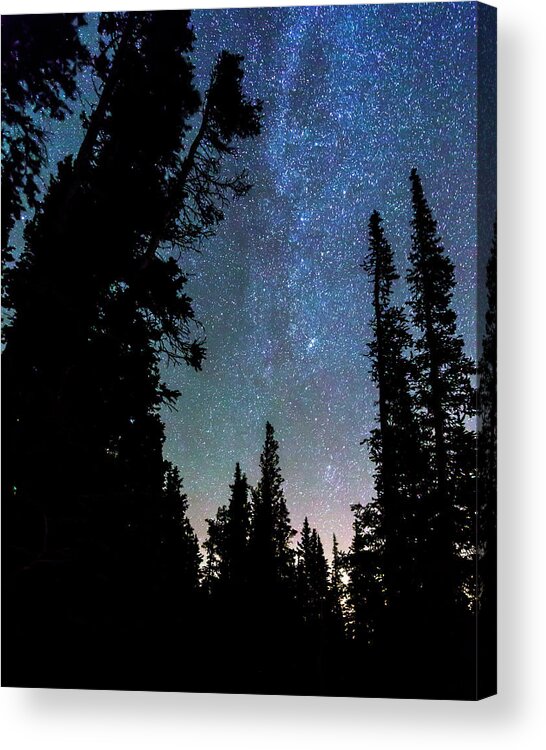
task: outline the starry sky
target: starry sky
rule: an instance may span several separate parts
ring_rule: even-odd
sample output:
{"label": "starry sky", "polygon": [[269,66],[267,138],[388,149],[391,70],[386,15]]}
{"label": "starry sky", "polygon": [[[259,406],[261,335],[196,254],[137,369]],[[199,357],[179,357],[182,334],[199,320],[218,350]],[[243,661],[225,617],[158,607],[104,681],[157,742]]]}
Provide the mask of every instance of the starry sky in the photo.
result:
{"label": "starry sky", "polygon": [[[165,369],[167,382],[183,391],[176,411],[165,411],[167,457],[180,467],[190,504],[190,518],[201,540],[205,539],[206,522],[227,499],[236,460],[255,484],[266,419],[274,425],[279,442],[285,492],[294,527],[299,528],[306,514],[329,549],[333,532],[346,549],[351,537],[351,504],[373,499],[372,468],[361,442],[374,424],[375,396],[364,353],[369,336],[370,288],[359,266],[366,251],[367,219],[374,208],[381,211],[400,271],[404,272],[410,243],[410,169],[417,166],[448,251],[456,266],[457,287],[454,302],[469,354],[475,357],[477,344],[475,300],[479,235],[476,219],[477,175],[476,7],[474,3],[420,4],[201,10],[191,14],[197,38],[194,57],[199,88],[204,90],[215,55],[224,48],[245,55],[245,89],[265,102],[263,135],[240,148],[240,164],[248,168],[254,189],[230,209],[215,238],[207,242],[202,253],[183,257],[190,275],[189,290],[207,337],[207,357],[201,374],[187,368]],[[52,131],[50,157],[54,162],[82,138],[76,118]],[[487,223],[492,226],[495,200],[493,190],[485,193]],[[396,291],[400,302],[406,298],[402,281]],[[92,103],[92,89],[86,82],[88,101]],[[89,35],[97,24],[90,15]]]}

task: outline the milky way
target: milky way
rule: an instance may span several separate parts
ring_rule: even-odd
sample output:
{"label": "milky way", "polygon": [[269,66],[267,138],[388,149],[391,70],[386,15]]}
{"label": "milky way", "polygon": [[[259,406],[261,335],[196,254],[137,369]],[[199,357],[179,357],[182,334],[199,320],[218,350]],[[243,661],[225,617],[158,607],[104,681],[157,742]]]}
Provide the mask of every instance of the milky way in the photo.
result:
{"label": "milky way", "polygon": [[[258,460],[267,419],[274,425],[281,448],[281,465],[293,525],[299,528],[306,514],[329,548],[333,531],[345,547],[350,542],[351,504],[373,499],[373,468],[361,443],[374,423],[375,397],[364,355],[369,337],[370,288],[359,266],[366,251],[367,220],[373,208],[381,211],[400,271],[405,272],[410,240],[409,172],[417,166],[447,249],[455,263],[458,284],[454,300],[468,352],[475,357],[476,345],[476,132],[476,7],[473,3],[425,4],[195,11],[192,16],[197,38],[194,57],[199,85],[202,91],[215,56],[223,48],[245,55],[245,89],[265,102],[263,135],[241,148],[239,163],[248,169],[254,189],[229,209],[216,237],[206,243],[201,254],[183,257],[184,267],[192,273],[188,288],[207,336],[207,358],[201,374],[183,368],[164,370],[167,382],[183,391],[176,411],[165,411],[167,457],[180,466],[190,503],[190,517],[202,540],[206,530],[205,522],[227,498],[236,460],[254,483],[258,477]],[[79,128],[72,123],[72,134],[53,139],[57,157]],[[402,301],[407,293],[401,281],[396,294]],[[486,213],[493,221],[494,195]]]}
{"label": "milky way", "polygon": [[181,466],[190,500],[192,519],[201,537],[205,530],[203,519],[228,499],[228,485],[237,459],[255,482],[266,419],[276,426],[286,493],[294,525],[299,528],[306,513],[326,541],[334,531],[346,546],[350,540],[351,504],[373,498],[372,469],[361,441],[373,425],[376,398],[363,354],[369,336],[370,290],[359,266],[366,251],[366,220],[373,209],[381,210],[401,271],[405,271],[409,240],[410,199],[408,178],[411,167],[418,167],[447,248],[456,264],[458,284],[455,301],[469,353],[475,353],[476,219],[476,11],[472,4],[412,5],[266,9],[194,12],[199,71],[207,71],[216,52],[224,47],[244,54],[247,90],[264,100],[264,133],[240,153],[255,185],[251,193],[231,210],[216,237],[192,263],[191,292],[207,334],[208,354],[203,373],[167,372],[169,379],[183,390],[177,413],[166,413],[168,457]]}

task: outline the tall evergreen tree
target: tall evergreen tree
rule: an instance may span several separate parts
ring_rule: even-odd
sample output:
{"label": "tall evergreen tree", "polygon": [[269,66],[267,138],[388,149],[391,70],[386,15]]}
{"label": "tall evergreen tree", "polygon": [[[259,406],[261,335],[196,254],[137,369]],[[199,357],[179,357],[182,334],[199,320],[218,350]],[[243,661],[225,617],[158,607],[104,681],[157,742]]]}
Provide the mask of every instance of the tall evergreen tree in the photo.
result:
{"label": "tall evergreen tree", "polygon": [[456,315],[452,303],[455,282],[454,267],[443,246],[417,171],[413,169],[411,173],[413,211],[411,265],[407,275],[413,323],[419,334],[415,342],[416,354],[415,358],[416,374],[414,386],[417,405],[421,411],[424,447],[431,449],[429,503],[429,585],[440,610],[451,607],[460,595],[460,551],[471,546],[475,469],[475,436],[466,423],[475,413],[475,395],[471,380],[476,368],[465,353],[463,339],[457,334]]}
{"label": "tall evergreen tree", "polygon": [[349,614],[349,623],[351,635],[359,645],[366,648],[375,645],[377,625],[381,618],[384,604],[383,587],[381,577],[381,537],[379,532],[380,512],[377,504],[369,503],[365,505],[357,504],[350,506],[354,514],[353,527],[353,537],[347,558],[349,579],[348,586]]}
{"label": "tall evergreen tree", "polygon": [[299,608],[304,620],[308,624],[316,624],[325,620],[327,614],[328,584],[328,568],[321,540],[316,530],[311,528],[306,516],[302,529],[297,549],[297,591]]}
{"label": "tall evergreen tree", "polygon": [[79,37],[79,29],[86,24],[83,14],[42,14],[38,15],[2,16],[2,228],[4,260],[9,260],[8,244],[10,232],[16,222],[21,218],[25,205],[32,211],[37,207],[40,190],[39,178],[47,159],[46,131],[39,119],[44,116],[62,121],[71,112],[70,104],[77,96],[77,76],[89,62],[89,53]]}
{"label": "tall evergreen tree", "polygon": [[206,586],[208,593],[214,595],[220,592],[224,588],[227,581],[228,574],[227,559],[227,544],[228,512],[227,505],[219,506],[215,517],[206,519],[207,527],[207,537],[203,545],[206,553],[205,580]]}
{"label": "tall evergreen tree", "polygon": [[200,568],[202,560],[197,537],[187,516],[188,504],[187,496],[183,491],[179,469],[166,461],[164,465],[164,477],[163,494],[161,500],[161,512],[159,516],[159,542],[157,546],[161,559],[161,566],[163,574],[168,580],[170,584],[170,595],[176,597],[188,592],[196,592],[199,586],[201,574]]}
{"label": "tall evergreen tree", "polygon": [[496,691],[496,660],[497,638],[496,619],[497,597],[497,526],[496,521],[497,499],[497,462],[496,458],[497,436],[497,275],[497,228],[495,223],[490,255],[487,265],[486,279],[487,293],[487,309],[485,313],[485,328],[478,370],[479,379],[478,392],[479,419],[478,430],[478,544],[477,552],[478,578],[476,584],[476,612],[478,625],[479,653],[478,675],[483,682],[481,686],[484,694]]}
{"label": "tall evergreen tree", "polygon": [[480,469],[480,475],[485,484],[482,488],[492,498],[496,497],[497,486],[496,465],[497,426],[496,421],[497,352],[497,229],[495,223],[490,255],[487,265],[486,277],[487,295],[487,309],[485,315],[485,330],[482,343],[482,351],[478,368],[479,384],[478,388]]}
{"label": "tall evergreen tree", "polygon": [[251,542],[252,564],[262,583],[266,587],[274,586],[291,587],[294,576],[294,551],[289,543],[296,532],[292,529],[282,486],[284,481],[280,470],[278,441],[275,439],[273,426],[267,421],[264,446],[260,459],[260,479],[253,492],[253,518],[251,534]]}
{"label": "tall evergreen tree", "polygon": [[[199,96],[191,84],[191,66],[187,58],[193,42],[193,33],[188,27],[188,13],[167,18],[161,14],[108,14],[101,18],[101,31],[110,38],[108,64],[97,63],[104,85],[77,158],[63,163],[33,224],[28,229],[24,254],[8,280],[8,289],[14,304],[15,318],[6,335],[5,365],[15,395],[16,420],[21,437],[17,450],[27,451],[37,413],[49,424],[48,444],[34,447],[37,457],[51,445],[56,453],[72,456],[75,472],[86,477],[99,474],[97,465],[89,472],[89,451],[118,454],[118,447],[109,445],[131,424],[133,434],[140,421],[149,419],[158,403],[150,403],[150,393],[163,395],[154,366],[158,356],[154,351],[163,337],[163,319],[167,314],[173,325],[186,329],[193,316],[189,299],[183,292],[184,276],[169,261],[158,262],[135,302],[135,290],[127,285],[141,238],[149,232],[160,209],[163,183],[172,168],[189,116],[196,111]],[[142,372],[139,388],[147,381],[147,403],[142,390],[134,398],[132,411],[119,416],[124,426],[115,423],[115,414],[127,401],[128,385],[121,367]],[[88,394],[91,424],[78,411],[82,390]],[[157,459],[156,490],[161,489],[161,461]],[[46,320],[55,320],[55,335],[51,337]],[[44,464],[54,468],[55,458],[48,454]],[[188,354],[192,343],[182,340]],[[160,129],[155,137],[152,125]]]}
{"label": "tall evergreen tree", "polygon": [[327,614],[326,610],[328,593],[328,583],[329,571],[321,539],[316,529],[313,529],[311,537],[311,550],[309,575],[311,584],[313,612],[315,618],[320,621],[325,619]]}
{"label": "tall evergreen tree", "polygon": [[[75,482],[55,456],[69,457],[75,475],[97,482],[107,466],[125,472],[115,480],[121,486],[136,478],[147,461],[155,463],[154,490],[160,492],[162,427],[157,411],[161,403],[172,401],[178,394],[160,381],[159,362],[163,356],[200,368],[204,353],[191,302],[184,288],[187,280],[176,259],[176,244],[180,238],[175,225],[184,200],[191,202],[190,193],[179,194],[180,175],[185,171],[193,143],[188,143],[191,117],[197,113],[201,99],[193,84],[193,67],[188,58],[194,39],[187,12],[103,14],[99,27],[104,39],[95,65],[101,82],[100,98],[88,122],[85,138],[75,159],[62,164],[45,201],[28,232],[25,253],[6,281],[16,316],[6,332],[5,371],[14,397],[9,417],[13,427],[13,467],[32,458],[41,462],[49,484]],[[214,79],[221,78],[232,94],[228,102],[214,96],[214,123],[206,131],[221,153],[210,169],[200,165],[201,200],[225,201],[233,187],[222,182],[221,164],[235,151],[235,140],[259,132],[259,104],[250,102],[242,93],[240,58],[224,54],[214,68]],[[11,477],[9,484],[31,492],[31,476]],[[149,252],[154,237],[161,237],[162,253]],[[86,392],[88,409],[80,410],[82,390]],[[44,426],[44,432],[31,428],[38,419]],[[196,221],[200,227],[209,212],[208,208]],[[55,320],[55,337],[49,333],[50,320]],[[166,223],[167,206],[174,218]],[[185,238],[195,238],[188,227]],[[164,253],[166,243],[175,249]],[[148,455],[139,450],[148,444]],[[155,444],[146,436],[156,434]]]}
{"label": "tall evergreen tree", "polygon": [[379,213],[374,211],[369,220],[369,251],[363,266],[371,281],[373,292],[373,315],[370,325],[373,336],[368,349],[372,379],[378,390],[378,428],[373,429],[368,442],[371,457],[377,468],[375,476],[377,501],[381,516],[382,566],[387,600],[391,606],[399,607],[403,598],[410,599],[418,585],[415,556],[419,553],[415,542],[419,535],[418,525],[423,523],[423,477],[426,472],[426,460],[420,446],[421,440],[418,423],[413,410],[410,382],[412,370],[411,354],[412,340],[404,310],[392,303],[392,286],[399,276],[395,269],[392,250],[386,238]]}
{"label": "tall evergreen tree", "polygon": [[344,580],[345,567],[344,557],[339,549],[339,545],[335,534],[333,534],[332,559],[330,568],[329,587],[329,608],[331,615],[332,629],[332,640],[337,641],[342,640],[345,635],[345,622],[344,607],[346,595],[346,584]]}
{"label": "tall evergreen tree", "polygon": [[308,569],[311,553],[311,528],[307,517],[305,517],[296,550],[296,556],[297,594],[299,607],[304,617],[310,606],[311,595]]}
{"label": "tall evergreen tree", "polygon": [[249,541],[251,518],[250,513],[249,490],[246,475],[241,472],[240,464],[236,463],[233,484],[230,485],[231,493],[229,504],[219,507],[215,519],[207,519],[208,534],[205,546],[207,557],[206,569],[209,591],[221,590],[224,594],[234,596],[236,590],[240,591],[248,581]]}
{"label": "tall evergreen tree", "polygon": [[[207,153],[216,153],[215,162],[199,161],[199,205],[180,184],[192,146],[192,120],[200,111],[201,98],[194,85],[190,56],[195,38],[188,11],[102,14],[99,26],[102,42],[95,64],[100,97],[87,122],[85,136],[77,155],[62,162],[26,234],[23,255],[5,279],[14,314],[6,330],[3,387],[10,397],[3,424],[12,439],[4,446],[5,482],[5,520],[13,531],[6,559],[15,579],[13,608],[18,611],[20,656],[30,633],[24,629],[55,601],[59,603],[49,625],[40,635],[56,644],[71,625],[74,649],[93,631],[97,657],[108,658],[105,634],[110,615],[107,601],[120,609],[119,630],[157,633],[162,615],[168,619],[168,606],[157,611],[157,579],[166,571],[167,541],[182,537],[168,519],[163,456],[164,427],[158,410],[179,396],[160,379],[160,362],[165,358],[200,368],[205,352],[179,261],[179,250],[197,241],[214,205],[224,205],[231,195],[240,193],[225,175],[226,162],[234,156],[238,140],[258,133],[260,106],[243,95],[241,58],[227,54],[214,66],[213,76],[223,78],[230,100],[215,96],[214,123],[208,129]],[[29,598],[20,583],[22,571],[36,569],[35,562],[46,558],[59,568],[48,567],[39,597]],[[195,217],[193,228],[187,223],[182,244],[179,223],[185,210]],[[39,639],[28,662],[47,658]],[[171,477],[168,495],[174,503],[176,478]],[[177,502],[184,507],[180,489]],[[77,600],[67,595],[78,590]]]}
{"label": "tall evergreen tree", "polygon": [[240,464],[236,463],[233,483],[230,485],[231,495],[228,510],[227,533],[227,572],[230,585],[240,588],[246,583],[248,575],[248,552],[251,518],[250,514],[249,487],[246,476],[240,469]]}

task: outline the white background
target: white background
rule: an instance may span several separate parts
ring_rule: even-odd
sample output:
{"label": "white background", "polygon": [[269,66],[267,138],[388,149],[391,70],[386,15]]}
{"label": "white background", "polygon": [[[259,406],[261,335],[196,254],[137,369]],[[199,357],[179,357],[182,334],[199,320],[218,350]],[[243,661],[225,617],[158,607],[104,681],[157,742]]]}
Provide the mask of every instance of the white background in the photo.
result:
{"label": "white background", "polygon": [[[546,218],[545,163],[546,17],[544,0],[497,0],[499,28],[499,339],[500,607],[500,695],[479,703],[467,703],[217,695],[0,689],[0,737],[8,750],[84,748],[121,749],[215,748],[245,750],[308,748],[335,750],[346,748],[443,750],[451,748],[540,749],[546,748],[546,606],[546,495],[543,476],[546,464],[545,411],[546,282],[544,228]],[[107,10],[192,7],[192,3],[181,2],[69,0],[0,0],[1,13]],[[224,3],[195,0],[196,7],[283,5],[275,1]],[[287,669],[300,669],[305,656],[299,653]]]}

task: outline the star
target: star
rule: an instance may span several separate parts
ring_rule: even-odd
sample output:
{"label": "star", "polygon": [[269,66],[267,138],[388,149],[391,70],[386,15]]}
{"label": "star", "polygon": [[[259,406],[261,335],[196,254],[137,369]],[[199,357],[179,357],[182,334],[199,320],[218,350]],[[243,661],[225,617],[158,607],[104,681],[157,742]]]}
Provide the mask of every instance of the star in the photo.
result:
{"label": "star", "polygon": [[[198,87],[204,92],[212,63],[223,48],[244,54],[245,90],[265,103],[263,135],[242,146],[236,166],[247,169],[254,189],[229,208],[216,236],[203,245],[203,253],[181,259],[189,276],[188,290],[207,335],[207,357],[201,374],[186,368],[164,368],[166,383],[182,392],[177,411],[165,410],[166,457],[181,468],[192,522],[202,542],[206,535],[206,522],[227,499],[236,460],[256,484],[266,419],[273,423],[279,443],[286,496],[294,527],[300,528],[306,514],[328,548],[332,532],[346,549],[351,541],[351,504],[373,499],[373,467],[361,442],[376,422],[376,398],[365,353],[370,336],[371,290],[360,266],[367,249],[367,221],[373,209],[380,210],[401,277],[395,292],[400,304],[408,297],[404,282],[410,239],[410,169],[417,166],[446,247],[457,268],[454,304],[468,353],[476,359],[478,337],[476,316],[477,252],[483,239],[489,243],[495,201],[494,190],[483,190],[485,231],[478,233],[475,217],[477,178],[476,3],[430,3],[416,4],[197,10],[191,15],[197,38],[193,55]],[[52,123],[49,148],[51,164],[77,149],[83,133],[77,112],[63,123]],[[84,100],[91,106],[96,98],[88,71],[82,82]],[[89,14],[86,41],[96,40],[97,14]]]}

